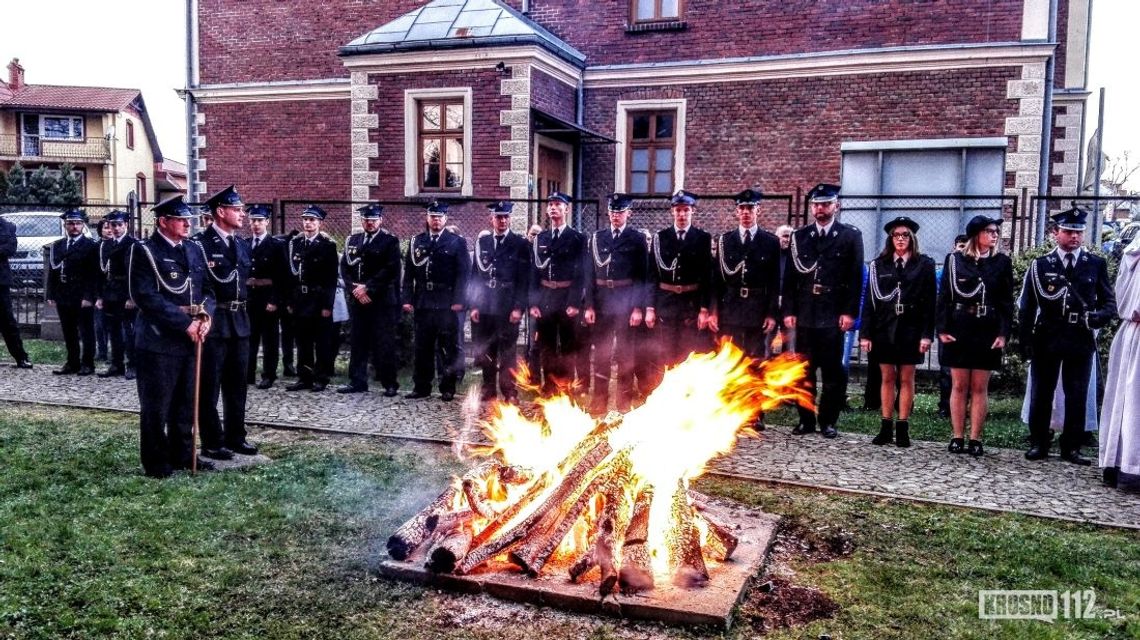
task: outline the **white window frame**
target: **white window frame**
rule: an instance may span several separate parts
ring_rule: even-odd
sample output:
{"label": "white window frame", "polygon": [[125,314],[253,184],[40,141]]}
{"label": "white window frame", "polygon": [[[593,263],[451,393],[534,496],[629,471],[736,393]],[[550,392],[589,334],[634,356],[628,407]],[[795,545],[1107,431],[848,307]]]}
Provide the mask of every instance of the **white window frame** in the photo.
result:
{"label": "white window frame", "polygon": [[[64,141],[81,141],[85,140],[86,124],[84,116],[57,115],[49,114],[39,114],[40,136],[41,140]],[[69,135],[65,137],[56,137],[47,135],[45,126],[47,118],[60,119],[66,119],[69,123]],[[76,122],[79,122],[82,130],[79,135],[76,135]]]}
{"label": "white window frame", "polygon": [[[421,191],[420,186],[421,159],[419,155],[419,101],[429,99],[457,99],[462,98],[464,107],[463,156],[463,183],[459,195],[468,197],[473,196],[472,167],[473,116],[472,107],[472,98],[473,92],[471,87],[453,87],[455,88],[407,89],[404,93],[404,132],[405,154],[405,197],[411,197],[437,193],[433,191]],[[456,192],[439,192],[444,195]]]}
{"label": "white window frame", "polygon": [[687,98],[675,99],[635,100],[617,101],[616,106],[616,116],[615,137],[617,141],[615,148],[615,191],[628,194],[627,175],[627,162],[628,134],[627,127],[629,111],[676,110],[674,166],[674,192],[684,188],[685,180],[685,162],[686,116]]}

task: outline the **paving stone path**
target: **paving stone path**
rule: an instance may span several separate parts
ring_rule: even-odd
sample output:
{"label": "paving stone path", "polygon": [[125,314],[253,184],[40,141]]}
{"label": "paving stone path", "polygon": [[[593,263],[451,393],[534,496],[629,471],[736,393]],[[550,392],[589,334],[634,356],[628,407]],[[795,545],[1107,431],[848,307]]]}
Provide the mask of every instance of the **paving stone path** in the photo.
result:
{"label": "paving stone path", "polygon": [[[989,449],[982,459],[946,453],[944,443],[916,442],[910,449],[872,446],[868,435],[842,433],[836,440],[827,440],[818,435],[794,436],[789,427],[775,426],[754,438],[742,440],[734,453],[716,462],[713,471],[743,478],[878,495],[1140,529],[1140,498],[1101,486],[1099,468],[1074,466],[1053,458],[1043,462],[1026,462],[1020,449]],[[341,395],[329,390],[321,393],[285,392],[281,381],[268,391],[250,388],[247,421],[262,426],[313,429],[442,442],[475,438],[471,425],[465,425],[459,400],[385,398],[374,390],[363,394]],[[138,412],[136,385],[126,380],[68,376],[65,381],[51,374],[48,365],[22,371],[0,364],[0,400]]]}

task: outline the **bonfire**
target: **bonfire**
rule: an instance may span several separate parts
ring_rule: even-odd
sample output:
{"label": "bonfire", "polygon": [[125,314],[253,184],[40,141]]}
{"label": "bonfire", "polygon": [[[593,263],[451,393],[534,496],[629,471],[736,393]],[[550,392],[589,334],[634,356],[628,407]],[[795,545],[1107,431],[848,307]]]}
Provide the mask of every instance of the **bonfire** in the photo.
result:
{"label": "bonfire", "polygon": [[474,447],[474,464],[436,499],[399,528],[387,541],[388,554],[398,561],[422,559],[430,572],[463,574],[517,569],[532,576],[564,570],[572,581],[597,580],[599,594],[643,592],[665,582],[696,587],[708,581],[710,564],[729,560],[738,543],[729,526],[715,520],[703,497],[688,488],[690,481],[704,473],[710,462],[732,450],[739,438],[747,435],[757,413],[790,402],[811,407],[811,396],[804,384],[806,363],[787,353],[763,362],[746,357],[739,348],[725,340],[715,352],[695,354],[665,373],[663,380],[642,405],[623,415],[613,412],[596,421],[564,394],[536,401],[541,419],[529,419],[515,405],[499,404],[481,427],[489,444]]}

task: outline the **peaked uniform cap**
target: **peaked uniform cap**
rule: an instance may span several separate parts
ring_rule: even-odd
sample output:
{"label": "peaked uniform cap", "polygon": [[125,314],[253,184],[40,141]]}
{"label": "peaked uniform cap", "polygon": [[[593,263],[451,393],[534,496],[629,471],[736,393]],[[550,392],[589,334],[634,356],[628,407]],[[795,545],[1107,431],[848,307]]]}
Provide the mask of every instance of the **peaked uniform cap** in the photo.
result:
{"label": "peaked uniform cap", "polygon": [[247,212],[248,217],[252,219],[268,219],[271,214],[271,209],[266,205],[256,204],[250,206]]}
{"label": "peaked uniform cap", "polygon": [[548,196],[547,201],[556,201],[565,203],[570,204],[572,200],[571,196],[562,192],[558,191],[552,191]]}
{"label": "peaked uniform cap", "polygon": [[699,198],[696,194],[683,190],[678,190],[671,198],[671,206],[686,205],[692,206],[696,204]]}
{"label": "peaked uniform cap", "polygon": [[734,196],[735,204],[739,206],[744,205],[756,205],[761,202],[763,195],[759,189],[753,189],[749,188],[742,191]]}
{"label": "peaked uniform cap", "polygon": [[509,215],[513,210],[514,204],[508,200],[501,200],[487,205],[488,210],[497,215]]}
{"label": "peaked uniform cap", "polygon": [[324,220],[328,214],[320,207],[311,203],[305,208],[301,214],[301,218],[308,217],[312,217],[320,220]]}
{"label": "peaked uniform cap", "polygon": [[445,201],[434,200],[425,205],[425,210],[430,214],[438,214],[445,215],[448,213],[449,203]]}
{"label": "peaked uniform cap", "polygon": [[378,219],[382,217],[384,209],[382,205],[375,203],[371,203],[361,207],[356,210],[362,219]]}
{"label": "peaked uniform cap", "polygon": [[220,206],[244,206],[240,196],[236,190],[234,185],[230,185],[207,199],[203,204],[212,211],[215,210]]}
{"label": "peaked uniform cap", "polygon": [[612,193],[608,199],[608,211],[627,211],[632,208],[633,198],[627,194],[617,193]]}
{"label": "peaked uniform cap", "polygon": [[1051,216],[1052,221],[1056,223],[1060,229],[1075,231],[1084,231],[1087,225],[1086,223],[1089,212],[1079,207],[1074,207]]}
{"label": "peaked uniform cap", "polygon": [[125,211],[116,209],[109,212],[101,218],[105,222],[127,222],[129,219],[129,214]]}
{"label": "peaked uniform cap", "polygon": [[920,227],[920,225],[915,221],[907,216],[899,216],[885,224],[883,228],[885,232],[890,233],[895,227],[902,226],[908,228],[913,233],[917,233]]}
{"label": "peaked uniform cap", "polygon": [[837,201],[841,190],[840,185],[824,183],[819,183],[808,192],[807,197],[810,202],[819,202],[823,203]]}
{"label": "peaked uniform cap", "polygon": [[153,206],[151,210],[155,215],[156,218],[160,217],[183,218],[192,218],[198,215],[198,212],[188,204],[184,202],[182,195],[177,195]]}
{"label": "peaked uniform cap", "polygon": [[65,221],[78,220],[85,222],[87,222],[87,215],[85,211],[81,209],[69,209],[60,215],[60,219]]}

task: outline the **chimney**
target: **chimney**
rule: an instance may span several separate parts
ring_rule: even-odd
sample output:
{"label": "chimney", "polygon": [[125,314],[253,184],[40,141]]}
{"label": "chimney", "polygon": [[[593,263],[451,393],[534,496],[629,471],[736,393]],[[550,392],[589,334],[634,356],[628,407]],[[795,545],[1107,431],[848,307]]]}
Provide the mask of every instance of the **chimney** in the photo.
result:
{"label": "chimney", "polygon": [[13,58],[7,67],[9,74],[8,84],[10,89],[14,91],[21,89],[25,85],[24,78],[24,69],[19,63],[19,58]]}

